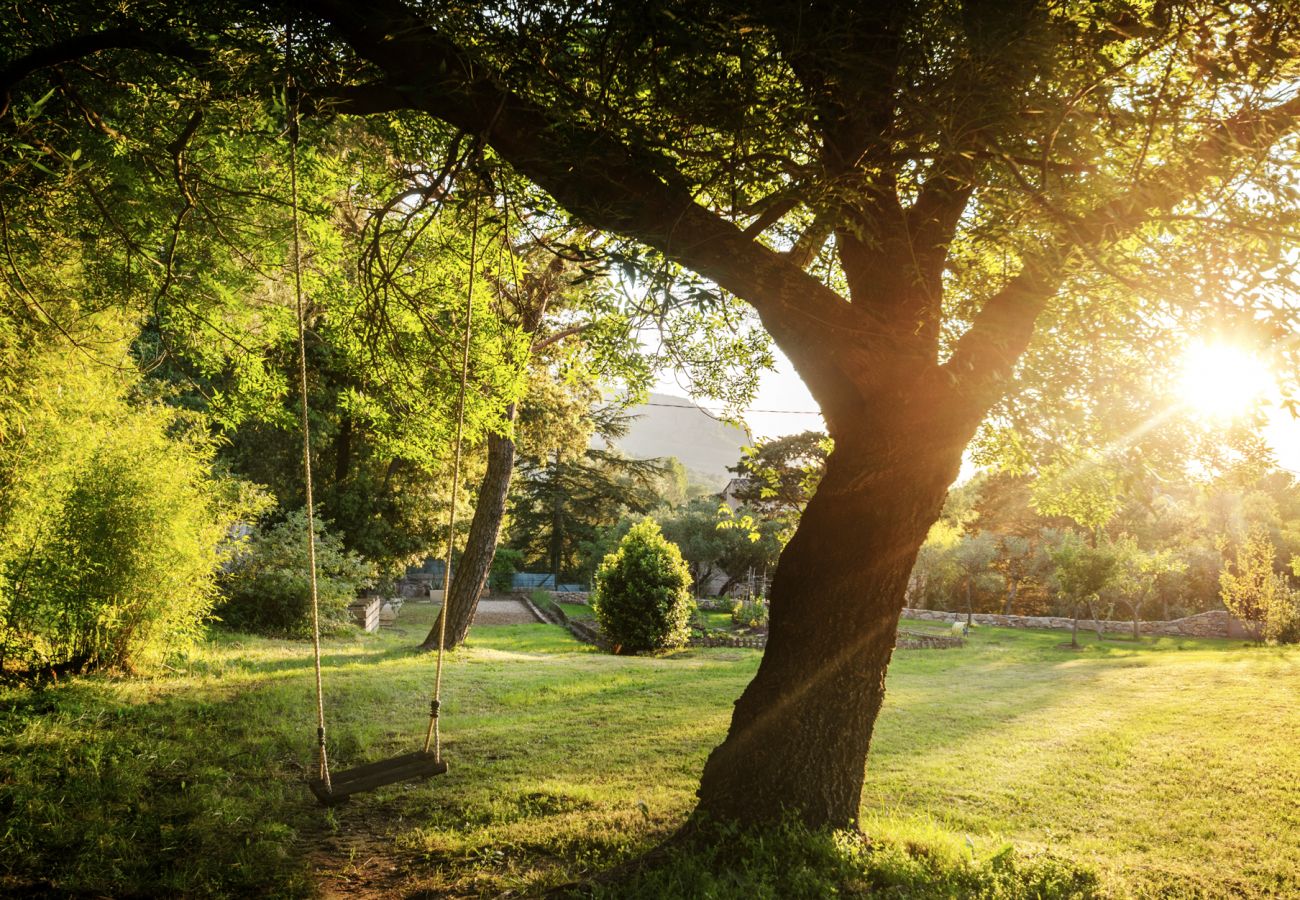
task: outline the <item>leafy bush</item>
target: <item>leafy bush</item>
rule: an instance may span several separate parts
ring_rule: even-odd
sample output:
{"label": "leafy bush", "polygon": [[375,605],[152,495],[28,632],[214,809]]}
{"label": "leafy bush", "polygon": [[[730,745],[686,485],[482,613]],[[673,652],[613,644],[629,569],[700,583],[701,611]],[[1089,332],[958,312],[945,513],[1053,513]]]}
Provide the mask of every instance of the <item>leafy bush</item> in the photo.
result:
{"label": "leafy bush", "polygon": [[[236,556],[221,583],[226,597],[216,611],[224,623],[233,628],[278,636],[305,637],[311,635],[311,608],[305,510],[298,510],[288,514],[282,522],[254,531],[245,551]],[[329,532],[319,518],[315,521],[317,582],[321,629],[324,634],[344,630],[348,623],[347,605],[355,598],[359,590],[374,583],[375,567],[345,549],[339,537]]]}
{"label": "leafy bush", "polygon": [[733,600],[731,607],[731,616],[732,622],[735,627],[751,628],[766,627],[768,623],[769,611],[768,604],[761,600]]}
{"label": "leafy bush", "polygon": [[489,580],[490,588],[493,593],[504,594],[509,593],[513,587],[513,575],[520,570],[524,556],[522,551],[501,547],[497,547],[490,569]]}
{"label": "leafy bush", "polygon": [[1255,525],[1251,529],[1242,545],[1238,548],[1235,563],[1226,563],[1220,574],[1221,596],[1230,613],[1255,627],[1258,639],[1273,642],[1293,642],[1300,636],[1300,604],[1296,593],[1285,576],[1274,571],[1275,549],[1264,526]]}
{"label": "leafy bush", "polygon": [[632,527],[615,552],[606,557],[595,573],[592,597],[593,611],[604,633],[617,652],[635,652],[679,646],[687,640],[690,611],[690,573],[677,547],[665,539],[656,523],[648,518]]}
{"label": "leafy bush", "polygon": [[136,669],[184,647],[197,637],[216,597],[215,579],[229,527],[240,511],[235,482],[212,475],[212,450],[204,428],[168,406],[140,398],[135,372],[93,365],[77,355],[53,352],[35,360],[15,406],[19,427],[0,446],[0,667],[22,676],[99,668]]}

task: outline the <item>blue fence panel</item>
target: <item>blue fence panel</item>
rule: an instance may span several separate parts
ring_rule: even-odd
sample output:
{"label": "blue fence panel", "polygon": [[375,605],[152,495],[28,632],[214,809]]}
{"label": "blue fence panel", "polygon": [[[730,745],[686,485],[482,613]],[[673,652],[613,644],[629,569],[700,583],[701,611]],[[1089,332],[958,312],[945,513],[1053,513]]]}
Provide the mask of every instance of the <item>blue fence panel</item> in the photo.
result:
{"label": "blue fence panel", "polygon": [[512,574],[512,590],[533,590],[537,589],[556,590],[563,592],[582,592],[588,590],[585,585],[578,583],[560,583],[557,587],[553,573],[527,573],[522,572]]}

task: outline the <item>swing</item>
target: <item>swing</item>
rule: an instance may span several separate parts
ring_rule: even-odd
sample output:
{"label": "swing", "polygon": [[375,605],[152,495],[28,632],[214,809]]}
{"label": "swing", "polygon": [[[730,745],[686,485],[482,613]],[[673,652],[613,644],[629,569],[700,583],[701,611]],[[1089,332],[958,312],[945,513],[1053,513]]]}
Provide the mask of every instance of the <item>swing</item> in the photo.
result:
{"label": "swing", "polygon": [[442,757],[439,723],[446,620],[445,609],[449,593],[456,504],[458,498],[465,402],[472,324],[474,273],[478,231],[478,209],[475,205],[471,235],[470,264],[466,296],[466,314],[458,404],[453,474],[443,589],[443,610],[439,615],[440,622],[433,695],[430,704],[429,721],[421,749],[331,774],[327,760],[314,531],[314,517],[305,346],[305,319],[302,284],[298,184],[297,179],[298,109],[292,76],[291,33],[286,32],[287,95],[292,91],[293,101],[289,114],[291,201],[293,224],[294,276],[297,321],[301,427],[302,431],[309,573],[317,711],[317,776],[308,780],[309,789],[323,806],[334,806],[345,802],[353,795],[400,782],[426,778],[446,773],[449,767]]}

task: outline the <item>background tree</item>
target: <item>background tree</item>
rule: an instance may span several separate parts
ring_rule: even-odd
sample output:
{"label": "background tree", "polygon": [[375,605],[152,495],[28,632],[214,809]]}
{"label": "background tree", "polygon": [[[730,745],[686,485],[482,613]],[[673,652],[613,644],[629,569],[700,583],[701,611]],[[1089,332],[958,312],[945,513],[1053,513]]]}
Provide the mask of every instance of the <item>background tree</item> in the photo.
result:
{"label": "background tree", "polygon": [[1073,532],[1066,532],[1059,544],[1050,551],[1058,584],[1072,611],[1073,625],[1071,635],[1071,646],[1078,649],[1077,630],[1080,606],[1088,609],[1090,618],[1094,621],[1099,641],[1104,636],[1095,611],[1095,604],[1099,596],[1113,580],[1118,560],[1113,548],[1109,544],[1090,545]]}
{"label": "background tree", "polygon": [[767,518],[782,518],[795,523],[820,482],[830,445],[827,435],[814,431],[804,432],[764,441],[749,449],[736,466],[728,469],[737,475],[731,492],[736,499]]}
{"label": "background tree", "polygon": [[996,541],[989,534],[982,532],[964,535],[953,550],[953,561],[959,571],[965,599],[965,606],[968,627],[972,622],[973,608],[973,596],[980,579],[987,579],[997,552]]}
{"label": "background tree", "polygon": [[1223,603],[1234,616],[1254,626],[1254,633],[1257,641],[1276,641],[1290,633],[1300,612],[1297,606],[1296,596],[1285,575],[1275,570],[1276,551],[1264,527],[1257,525],[1252,527],[1237,551],[1235,562],[1226,563],[1220,575]]}

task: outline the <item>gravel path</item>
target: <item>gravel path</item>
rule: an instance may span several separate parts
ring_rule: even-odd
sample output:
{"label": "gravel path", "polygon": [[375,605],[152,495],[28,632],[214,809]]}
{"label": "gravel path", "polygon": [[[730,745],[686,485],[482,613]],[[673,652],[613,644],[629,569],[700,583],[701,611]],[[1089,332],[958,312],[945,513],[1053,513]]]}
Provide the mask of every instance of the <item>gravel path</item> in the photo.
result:
{"label": "gravel path", "polygon": [[479,602],[477,613],[474,620],[474,626],[486,626],[524,624],[533,624],[539,622],[522,602],[512,599],[484,599]]}

